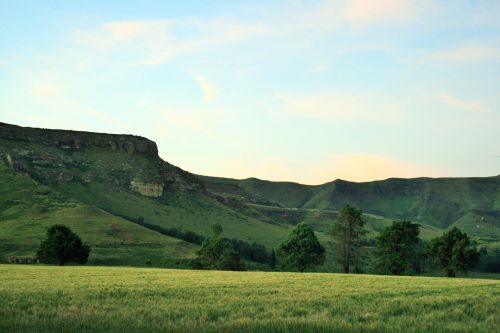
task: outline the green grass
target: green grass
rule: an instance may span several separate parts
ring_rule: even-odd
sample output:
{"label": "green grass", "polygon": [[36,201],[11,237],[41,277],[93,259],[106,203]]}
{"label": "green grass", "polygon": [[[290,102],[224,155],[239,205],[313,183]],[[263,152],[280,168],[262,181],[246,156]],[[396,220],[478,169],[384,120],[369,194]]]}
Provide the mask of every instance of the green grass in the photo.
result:
{"label": "green grass", "polygon": [[254,218],[239,214],[213,199],[194,194],[177,197],[171,201],[160,199],[153,199],[133,194],[114,188],[107,188],[97,182],[85,185],[71,183],[57,188],[66,195],[82,201],[89,205],[98,207],[112,214],[134,218],[143,217],[145,222],[168,228],[175,228],[186,231],[192,231],[207,236],[211,235],[211,226],[215,223],[222,224],[224,236],[249,241],[256,241],[269,247],[278,245],[279,241],[285,238],[291,230],[290,226],[275,225],[261,222]]}
{"label": "green grass", "polygon": [[144,265],[149,259],[155,266],[172,266],[172,262],[178,259],[193,257],[197,246],[171,237],[166,236],[142,227],[95,207],[70,199],[47,187],[37,183],[27,176],[2,169],[0,162],[0,206],[0,262],[10,257],[34,257],[38,246],[45,236],[47,229],[54,224],[65,224],[78,233],[93,249],[88,261],[93,264],[134,265]]}
{"label": "green grass", "polygon": [[0,331],[5,332],[242,332],[481,332],[495,332],[500,324],[500,280],[459,279],[306,273],[233,272],[104,267],[64,267],[0,265]]}

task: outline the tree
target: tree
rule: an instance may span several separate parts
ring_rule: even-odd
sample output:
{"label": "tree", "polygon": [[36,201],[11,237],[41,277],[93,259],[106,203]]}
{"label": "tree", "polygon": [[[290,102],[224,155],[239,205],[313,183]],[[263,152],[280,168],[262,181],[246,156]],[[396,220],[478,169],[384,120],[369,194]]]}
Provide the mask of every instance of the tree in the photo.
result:
{"label": "tree", "polygon": [[275,251],[276,250],[272,249],[270,260],[270,267],[273,271],[275,269],[276,265],[276,256]]}
{"label": "tree", "polygon": [[87,262],[89,254],[91,250],[89,246],[83,243],[79,236],[68,227],[64,225],[57,225],[57,224],[50,227],[47,232],[47,238],[41,242],[40,246],[37,252],[37,255],[41,262],[46,263],[63,265],[68,262],[83,264]]}
{"label": "tree", "polygon": [[455,227],[441,236],[431,240],[427,247],[427,254],[432,261],[433,265],[442,269],[447,277],[455,277],[457,271],[467,272],[467,270],[479,262],[480,255],[476,248],[472,246],[467,234],[463,232]]}
{"label": "tree", "polygon": [[283,268],[290,268],[297,269],[301,272],[310,267],[323,264],[325,259],[325,249],[319,242],[312,229],[306,223],[299,223],[292,231],[287,240],[286,240],[278,247],[278,256],[282,264]]}
{"label": "tree", "polygon": [[366,232],[363,228],[365,223],[362,218],[362,211],[347,204],[340,212],[340,216],[334,223],[331,230],[331,234],[333,239],[333,244],[336,249],[336,253],[335,258],[337,262],[341,267],[344,273],[349,273],[351,265],[357,267],[361,258],[361,252],[364,239]]}
{"label": "tree", "polygon": [[377,239],[375,254],[376,258],[376,267],[378,271],[395,275],[399,275],[412,273],[418,270],[419,260],[420,256],[419,249],[420,238],[419,240],[420,224],[414,224],[409,221],[394,221],[392,225],[384,229]]}
{"label": "tree", "polygon": [[490,249],[489,253],[486,249],[487,248],[482,248],[480,251],[481,258],[480,269],[486,272],[496,273],[500,273],[500,249],[498,248],[494,249]]}
{"label": "tree", "polygon": [[244,270],[239,254],[234,248],[230,240],[222,237],[222,227],[218,224],[214,224],[212,227],[213,236],[203,241],[201,249],[197,252],[198,256],[196,263],[197,267],[202,268],[225,270]]}

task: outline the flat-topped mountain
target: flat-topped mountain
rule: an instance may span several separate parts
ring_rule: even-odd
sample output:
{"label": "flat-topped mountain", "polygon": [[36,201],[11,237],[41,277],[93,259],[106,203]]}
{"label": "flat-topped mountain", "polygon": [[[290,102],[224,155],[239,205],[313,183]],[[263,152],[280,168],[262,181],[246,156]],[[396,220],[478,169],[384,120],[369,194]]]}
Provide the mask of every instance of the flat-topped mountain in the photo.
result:
{"label": "flat-topped mountain", "polygon": [[51,130],[36,128],[23,127],[2,123],[0,121],[0,138],[22,142],[28,142],[46,145],[63,149],[72,149],[77,150],[94,147],[107,148],[124,151],[131,154],[142,154],[153,157],[158,157],[158,151],[156,143],[140,136],[97,133],[63,130]]}
{"label": "flat-topped mountain", "polygon": [[0,154],[11,169],[28,174],[32,178],[42,183],[50,184],[75,181],[83,184],[93,181],[115,185],[119,185],[123,188],[128,188],[147,196],[158,197],[162,196],[164,191],[183,190],[194,190],[203,191],[204,187],[196,177],[162,160],[158,155],[158,150],[155,142],[139,136],[96,133],[74,131],[52,130],[22,127],[0,123]]}

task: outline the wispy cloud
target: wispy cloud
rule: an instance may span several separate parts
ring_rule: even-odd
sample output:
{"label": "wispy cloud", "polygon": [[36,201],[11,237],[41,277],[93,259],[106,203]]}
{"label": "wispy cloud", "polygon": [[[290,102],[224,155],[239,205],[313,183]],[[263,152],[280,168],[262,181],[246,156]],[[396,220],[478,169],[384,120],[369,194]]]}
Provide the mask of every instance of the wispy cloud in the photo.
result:
{"label": "wispy cloud", "polygon": [[438,60],[442,61],[465,62],[476,62],[488,60],[500,60],[500,47],[490,46],[485,46],[477,45],[475,46],[470,46],[462,47],[450,50],[437,52],[431,55],[432,58]]}
{"label": "wispy cloud", "polygon": [[428,14],[433,7],[432,2],[423,0],[418,1],[410,0],[379,0],[375,1],[357,0],[348,0],[346,4],[344,16],[348,24],[355,28],[362,28],[377,24],[392,23],[406,23],[414,22],[424,14]]}
{"label": "wispy cloud", "polygon": [[214,84],[206,79],[204,76],[197,74],[192,73],[192,75],[195,80],[200,88],[201,91],[203,95],[203,100],[204,102],[208,102],[212,101],[215,97],[218,91],[218,90]]}
{"label": "wispy cloud", "polygon": [[49,97],[54,96],[58,93],[59,93],[61,89],[60,86],[53,82],[49,81],[42,81],[44,82],[39,82],[35,83],[32,87],[32,92],[34,96],[41,97]]}
{"label": "wispy cloud", "polygon": [[441,93],[437,96],[444,102],[448,104],[459,108],[468,111],[478,113],[486,113],[490,112],[489,108],[480,102],[476,101],[466,101],[457,97],[451,95],[447,93]]}
{"label": "wispy cloud", "polygon": [[299,93],[278,93],[274,95],[280,104],[280,109],[284,112],[298,116],[303,116],[325,120],[362,120],[376,122],[380,121],[385,122],[397,119],[397,111],[394,105],[392,105],[390,98],[370,93],[356,93],[336,91],[330,91],[309,94]]}
{"label": "wispy cloud", "polygon": [[[107,56],[115,61],[121,61],[130,65],[159,65],[168,61],[175,56],[238,41],[252,36],[261,32],[266,28],[258,24],[245,23],[237,20],[223,19],[180,18],[176,19],[156,20],[120,21],[106,22],[93,29],[81,29],[70,33],[68,39],[74,52],[83,52],[85,56],[89,55],[93,58]],[[179,36],[179,31],[189,32]]]}

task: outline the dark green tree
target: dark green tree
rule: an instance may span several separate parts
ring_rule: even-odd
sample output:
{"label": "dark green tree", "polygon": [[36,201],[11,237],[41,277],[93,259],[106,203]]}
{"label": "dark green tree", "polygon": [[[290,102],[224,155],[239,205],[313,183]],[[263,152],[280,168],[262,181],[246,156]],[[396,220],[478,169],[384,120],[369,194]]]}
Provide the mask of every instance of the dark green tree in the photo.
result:
{"label": "dark green tree", "polygon": [[292,231],[287,240],[286,240],[279,246],[277,254],[284,269],[296,269],[301,272],[310,267],[323,264],[325,259],[325,250],[318,240],[313,231],[306,223],[299,223]]}
{"label": "dark green tree", "polygon": [[56,264],[63,265],[68,262],[83,264],[87,262],[89,254],[91,250],[89,246],[83,243],[79,236],[66,226],[64,225],[52,225],[47,232],[47,238],[41,242],[40,246],[37,252],[38,257],[42,263]]}
{"label": "dark green tree", "polygon": [[457,271],[467,272],[472,267],[477,264],[480,258],[480,254],[474,246],[472,246],[467,234],[463,232],[455,227],[441,236],[431,240],[427,246],[427,255],[431,260],[432,264],[436,267],[442,269],[447,277],[455,277]]}
{"label": "dark green tree", "polygon": [[496,248],[497,249],[492,249],[488,252],[485,247],[480,250],[481,259],[480,262],[480,269],[486,272],[496,273],[500,273],[500,249]]}
{"label": "dark green tree", "polygon": [[276,250],[272,249],[270,260],[270,267],[273,271],[275,269],[276,265],[276,256],[275,251]]}
{"label": "dark green tree", "polygon": [[213,236],[203,241],[201,249],[197,252],[198,256],[196,260],[196,267],[208,269],[229,270],[244,270],[243,264],[240,259],[239,253],[234,248],[230,240],[222,237],[222,227],[218,224],[214,224],[212,227]]}
{"label": "dark green tree", "polygon": [[344,273],[349,273],[352,266],[356,267],[360,264],[362,253],[362,248],[366,233],[364,226],[365,223],[362,218],[362,211],[347,204],[345,207],[341,209],[339,218],[334,222],[331,230],[331,234],[333,239],[333,244],[335,251],[335,260],[341,267]]}
{"label": "dark green tree", "polygon": [[375,254],[376,259],[375,263],[377,271],[394,275],[411,274],[415,273],[418,269],[421,254],[419,250],[419,243],[420,225],[411,223],[410,221],[394,221],[392,225],[383,230],[377,239]]}

